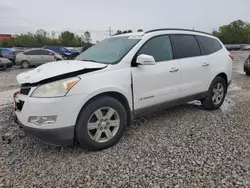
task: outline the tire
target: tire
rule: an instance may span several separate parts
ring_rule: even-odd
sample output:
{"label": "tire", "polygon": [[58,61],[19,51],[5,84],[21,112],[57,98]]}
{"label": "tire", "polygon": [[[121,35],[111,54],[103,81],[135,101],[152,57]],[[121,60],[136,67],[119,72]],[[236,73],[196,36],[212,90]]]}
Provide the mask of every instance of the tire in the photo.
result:
{"label": "tire", "polygon": [[246,72],[246,75],[249,76],[250,76],[250,72]]}
{"label": "tire", "polygon": [[[91,150],[102,150],[110,147],[116,144],[124,134],[125,127],[127,124],[127,114],[125,109],[123,105],[117,100],[111,97],[107,96],[102,96],[104,97],[99,97],[89,103],[83,108],[79,114],[75,130],[75,135],[77,142],[81,144],[84,147]],[[105,111],[110,111],[110,112],[114,110],[113,116],[111,116],[108,119]],[[105,131],[109,130],[109,134]],[[117,126],[112,127],[113,124]],[[99,118],[95,115],[98,114]],[[93,127],[89,126],[93,124]],[[111,132],[111,137],[110,135]]]}
{"label": "tire", "polygon": [[27,61],[22,61],[21,63],[21,67],[25,69],[30,67],[30,63]]}
{"label": "tire", "polygon": [[[201,102],[204,107],[209,110],[215,110],[219,108],[223,103],[225,99],[225,97],[227,93],[227,89],[228,89],[227,85],[226,80],[220,77],[216,77],[212,82],[209,88],[207,95]],[[220,88],[223,87],[223,91],[221,93],[221,89],[217,89],[215,88]],[[216,91],[216,93],[213,92]]]}

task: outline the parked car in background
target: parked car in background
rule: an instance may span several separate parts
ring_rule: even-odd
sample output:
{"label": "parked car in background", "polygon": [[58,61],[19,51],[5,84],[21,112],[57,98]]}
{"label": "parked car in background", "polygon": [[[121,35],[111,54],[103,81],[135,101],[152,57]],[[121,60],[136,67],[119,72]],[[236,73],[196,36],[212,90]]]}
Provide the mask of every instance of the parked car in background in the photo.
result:
{"label": "parked car in background", "polygon": [[0,57],[3,57],[1,56],[2,50],[5,48],[0,48]]}
{"label": "parked car in background", "polygon": [[12,67],[12,63],[9,59],[5,58],[0,58],[0,70],[4,70],[8,68]]}
{"label": "parked car in background", "polygon": [[53,51],[58,54],[59,54],[65,59],[73,59],[80,54],[79,53],[78,51],[72,51],[62,46],[46,46],[42,48],[47,49],[48,49]]}
{"label": "parked car in background", "polygon": [[250,45],[247,45],[243,47],[242,50],[245,51],[249,51],[250,49]]}
{"label": "parked car in background", "polygon": [[16,55],[19,53],[23,52],[23,50],[15,50],[9,49],[6,49],[2,50],[2,57],[9,59],[14,65],[15,63]]}
{"label": "parked car in background", "polygon": [[76,48],[70,47],[69,47],[65,47],[72,52],[79,53],[81,52]]}
{"label": "parked car in background", "polygon": [[11,48],[1,48],[0,51],[0,57],[3,57],[3,54],[9,53],[10,49]]}
{"label": "parked car in background", "polygon": [[29,50],[22,53],[17,54],[16,59],[16,65],[21,65],[23,69],[24,68],[27,68],[31,66],[36,66],[49,62],[53,61],[62,60],[63,58],[61,55],[57,54],[54,52],[50,50],[44,49],[32,49],[34,50]]}
{"label": "parked car in background", "polygon": [[239,45],[225,45],[226,49],[229,51],[236,51],[241,50],[241,46]]}
{"label": "parked car in background", "polygon": [[244,72],[248,75],[250,76],[250,53],[248,57],[245,61],[244,64]]}
{"label": "parked car in background", "polygon": [[131,123],[132,119],[141,115],[194,100],[200,100],[204,108],[211,110],[218,109],[223,103],[232,78],[232,71],[233,57],[226,49],[219,39],[209,34],[192,30],[174,29],[159,29],[146,32],[122,34],[108,38],[96,44],[72,60],[62,61],[58,63],[52,62],[30,71],[19,74],[16,79],[21,86],[20,92],[14,95],[16,106],[15,113],[17,117],[17,122],[22,126],[24,131],[45,142],[57,145],[69,145],[76,141],[88,149],[101,150],[112,146],[118,142],[122,136],[127,125]]}

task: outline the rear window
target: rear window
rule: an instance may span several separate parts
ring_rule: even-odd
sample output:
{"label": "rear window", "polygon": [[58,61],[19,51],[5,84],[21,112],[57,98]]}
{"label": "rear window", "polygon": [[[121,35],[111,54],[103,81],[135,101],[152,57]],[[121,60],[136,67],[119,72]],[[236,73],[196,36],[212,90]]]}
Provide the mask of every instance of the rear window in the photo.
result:
{"label": "rear window", "polygon": [[201,36],[196,36],[200,43],[202,47],[205,54],[206,55],[208,55],[216,52],[220,50],[221,48],[222,50],[222,47],[220,43],[215,39],[207,37]]}
{"label": "rear window", "polygon": [[175,46],[176,54],[177,54],[177,58],[186,58],[190,57],[201,56],[201,51],[198,43],[196,39],[193,35],[184,35],[180,34],[182,35],[173,35],[172,38],[174,42]]}

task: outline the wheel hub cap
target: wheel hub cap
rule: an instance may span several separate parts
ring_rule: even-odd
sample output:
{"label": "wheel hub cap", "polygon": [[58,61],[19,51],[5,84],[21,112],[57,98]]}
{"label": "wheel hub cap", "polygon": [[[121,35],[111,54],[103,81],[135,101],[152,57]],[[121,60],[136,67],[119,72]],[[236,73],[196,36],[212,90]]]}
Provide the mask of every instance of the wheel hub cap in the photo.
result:
{"label": "wheel hub cap", "polygon": [[222,84],[221,83],[217,83],[214,87],[213,92],[212,100],[215,105],[216,105],[220,104],[223,99],[224,95],[224,88]]}
{"label": "wheel hub cap", "polygon": [[88,121],[87,127],[88,131],[88,134],[93,141],[101,143],[106,142],[112,139],[116,134],[119,128],[120,124],[120,118],[117,112],[117,111],[112,108],[108,107],[104,107],[95,111],[91,116]]}

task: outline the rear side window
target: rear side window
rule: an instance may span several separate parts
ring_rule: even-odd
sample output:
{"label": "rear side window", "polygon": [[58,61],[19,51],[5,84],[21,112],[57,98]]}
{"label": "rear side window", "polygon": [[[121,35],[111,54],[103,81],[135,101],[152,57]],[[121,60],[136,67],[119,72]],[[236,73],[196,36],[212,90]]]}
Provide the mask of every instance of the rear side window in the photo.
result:
{"label": "rear side window", "polygon": [[190,57],[201,56],[201,51],[198,43],[195,37],[191,35],[173,35],[172,38],[175,45],[175,47],[177,58],[186,58]]}
{"label": "rear side window", "polygon": [[205,55],[208,55],[216,52],[220,50],[221,48],[222,50],[222,47],[220,43],[215,39],[207,37],[201,36],[196,36],[200,43],[204,51]]}
{"label": "rear side window", "polygon": [[50,55],[52,52],[45,50],[41,50],[41,55]]}
{"label": "rear side window", "polygon": [[169,36],[159,36],[148,40],[139,51],[137,55],[144,54],[153,56],[156,62],[171,60],[173,59],[173,55],[171,43]]}
{"label": "rear side window", "polygon": [[26,52],[23,54],[28,55],[41,55],[41,50],[34,50]]}

